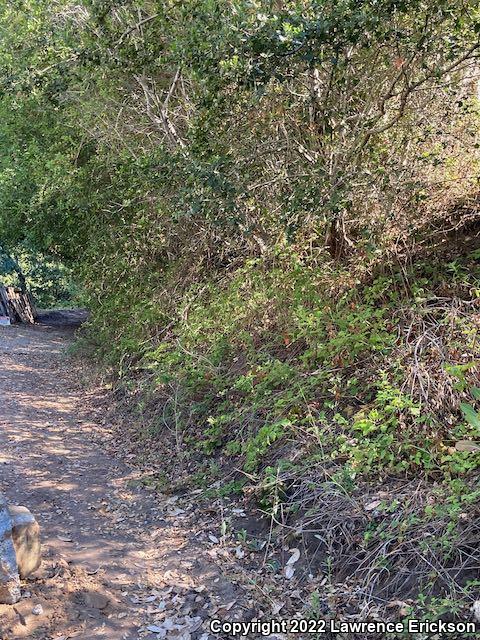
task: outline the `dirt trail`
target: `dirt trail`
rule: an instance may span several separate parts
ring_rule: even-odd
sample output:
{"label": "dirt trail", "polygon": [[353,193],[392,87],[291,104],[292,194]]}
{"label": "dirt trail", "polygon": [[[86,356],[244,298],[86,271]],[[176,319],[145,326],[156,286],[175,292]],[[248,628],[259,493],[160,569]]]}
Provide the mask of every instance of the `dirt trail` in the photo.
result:
{"label": "dirt trail", "polygon": [[[11,503],[28,506],[41,523],[44,560],[41,570],[23,586],[23,598],[15,608],[0,606],[0,639],[16,638],[133,640],[137,638],[172,638],[188,640],[213,638],[208,633],[208,618],[221,604],[237,598],[236,589],[196,545],[193,532],[176,515],[171,499],[160,500],[142,487],[135,487],[135,472],[99,445],[99,431],[88,415],[85,400],[70,382],[63,352],[72,339],[71,317],[43,319],[50,324],[33,327],[8,327],[0,329],[0,488]],[[43,612],[37,616],[31,612],[36,605],[41,605]]]}

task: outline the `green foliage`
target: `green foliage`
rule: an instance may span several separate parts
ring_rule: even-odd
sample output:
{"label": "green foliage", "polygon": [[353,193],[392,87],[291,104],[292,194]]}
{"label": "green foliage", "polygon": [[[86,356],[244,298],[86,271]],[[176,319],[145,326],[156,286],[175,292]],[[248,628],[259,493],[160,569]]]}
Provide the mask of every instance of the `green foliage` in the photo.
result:
{"label": "green foliage", "polygon": [[298,310],[298,332],[294,335],[298,339],[304,339],[308,341],[310,348],[305,351],[304,356],[309,363],[318,364],[331,363],[344,366],[352,363],[369,353],[381,352],[387,353],[392,346],[394,341],[392,322],[388,317],[388,307],[376,308],[369,304],[363,304],[355,300],[351,300],[347,298],[338,303],[335,309],[324,306],[314,310],[301,307]]}
{"label": "green foliage", "polygon": [[255,471],[261,460],[268,451],[271,445],[284,436],[287,427],[291,427],[290,421],[286,419],[272,424],[267,424],[261,427],[256,436],[246,442],[245,448],[246,452],[245,471]]}
{"label": "green foliage", "polygon": [[468,423],[477,430],[477,431],[480,436],[480,412],[476,411],[472,406],[466,403],[461,403],[460,407]]}
{"label": "green foliage", "polygon": [[203,498],[222,497],[230,497],[241,494],[246,483],[246,479],[240,479],[238,480],[232,480],[221,486],[217,488],[210,488],[206,490],[203,494]]}
{"label": "green foliage", "polygon": [[468,386],[468,381],[465,375],[475,367],[475,362],[469,362],[464,364],[458,364],[452,365],[448,363],[445,364],[445,370],[452,376],[456,379],[455,386],[454,384],[456,390],[461,392],[465,391]]}
{"label": "green foliage", "polygon": [[421,408],[398,389],[390,384],[384,374],[377,383],[377,389],[371,407],[356,414],[351,427],[354,433],[354,438],[345,438],[345,442],[340,446],[340,450],[348,454],[353,468],[359,470],[363,473],[376,472],[380,469],[391,469],[397,471],[405,471],[415,467],[420,467],[428,472],[434,468],[434,452],[433,443],[422,431],[428,423],[428,416],[421,415]]}
{"label": "green foliage", "polygon": [[[26,285],[33,296],[37,306],[42,309],[47,309],[57,307],[71,307],[80,303],[79,288],[74,284],[72,271],[57,260],[22,246],[15,250],[16,259],[13,264],[12,260],[0,267],[0,279],[4,284],[18,286],[22,285],[24,277]],[[18,273],[22,273],[22,282],[20,282]]]}
{"label": "green foliage", "polygon": [[15,273],[19,268],[17,261],[13,259],[11,255],[9,254],[0,246],[0,275],[3,277],[11,273]]}

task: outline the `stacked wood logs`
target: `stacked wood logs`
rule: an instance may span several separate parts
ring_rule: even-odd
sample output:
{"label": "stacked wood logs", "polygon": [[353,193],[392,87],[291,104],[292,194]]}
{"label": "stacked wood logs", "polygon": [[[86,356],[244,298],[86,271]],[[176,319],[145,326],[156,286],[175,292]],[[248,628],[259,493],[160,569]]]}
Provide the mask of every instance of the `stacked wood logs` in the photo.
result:
{"label": "stacked wood logs", "polygon": [[4,323],[11,323],[20,322],[28,324],[34,324],[37,317],[37,312],[32,297],[29,293],[15,287],[0,285],[0,318],[4,319]]}

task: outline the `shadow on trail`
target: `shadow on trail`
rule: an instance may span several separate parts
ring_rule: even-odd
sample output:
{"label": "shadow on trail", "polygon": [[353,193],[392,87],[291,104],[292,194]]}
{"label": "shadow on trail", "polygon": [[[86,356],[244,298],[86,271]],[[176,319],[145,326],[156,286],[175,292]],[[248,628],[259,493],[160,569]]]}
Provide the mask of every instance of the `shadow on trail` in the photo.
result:
{"label": "shadow on trail", "polygon": [[65,330],[74,330],[81,326],[88,318],[88,311],[85,309],[55,309],[53,310],[42,310],[38,312],[38,325],[48,327]]}

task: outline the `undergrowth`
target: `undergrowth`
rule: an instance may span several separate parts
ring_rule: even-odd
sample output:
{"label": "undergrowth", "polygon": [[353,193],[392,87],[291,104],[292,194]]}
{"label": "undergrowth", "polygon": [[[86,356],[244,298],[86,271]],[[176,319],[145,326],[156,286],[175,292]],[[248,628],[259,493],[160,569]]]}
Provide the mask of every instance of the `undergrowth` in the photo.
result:
{"label": "undergrowth", "polygon": [[300,273],[288,293],[281,288],[285,272],[253,270],[251,265],[241,270],[221,292],[206,293],[189,307],[187,321],[175,327],[168,339],[140,355],[136,371],[143,371],[153,403],[165,402],[172,404],[171,391],[175,384],[177,430],[203,454],[215,455],[219,452],[237,459],[248,473],[261,472],[273,451],[292,440],[309,440],[311,449],[333,459],[344,458],[353,472],[361,475],[416,472],[428,477],[462,474],[476,467],[476,451],[454,450],[457,441],[478,439],[478,302],[480,286],[480,259],[475,251],[462,259],[438,265],[419,265],[406,277],[398,274],[382,275],[371,283],[348,290],[335,301],[321,293],[321,275],[315,288],[315,275],[308,272],[308,289]]}
{"label": "undergrowth", "polygon": [[296,267],[292,270],[253,262],[239,270],[223,288],[207,287],[197,299],[190,291],[184,321],[171,329],[157,346],[137,344],[136,378],[130,378],[127,400],[148,427],[148,441],[165,447],[165,438],[177,451],[176,489],[202,489],[205,500],[237,496],[254,502],[272,522],[276,540],[286,539],[296,528],[310,550],[322,547],[325,563],[321,569],[333,581],[354,579],[359,599],[407,598],[416,611],[448,593],[457,608],[467,607],[476,596],[475,557],[480,531],[478,526],[480,439],[479,340],[480,254],[471,250],[455,258],[420,261],[407,272],[391,271],[347,289],[333,299],[328,289],[331,276]]}

